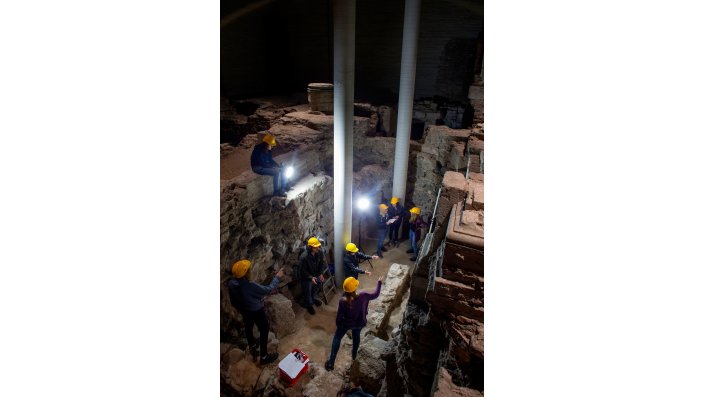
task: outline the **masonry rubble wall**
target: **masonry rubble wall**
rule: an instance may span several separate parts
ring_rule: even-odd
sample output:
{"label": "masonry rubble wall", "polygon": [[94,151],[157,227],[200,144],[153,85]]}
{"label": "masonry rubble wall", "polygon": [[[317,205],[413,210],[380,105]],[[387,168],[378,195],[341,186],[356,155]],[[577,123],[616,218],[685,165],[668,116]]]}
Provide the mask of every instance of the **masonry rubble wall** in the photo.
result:
{"label": "masonry rubble wall", "polygon": [[[424,242],[419,260],[412,272],[409,302],[398,334],[390,340],[383,356],[387,364],[385,380],[387,396],[422,395],[440,395],[444,392],[472,393],[483,389],[482,378],[484,363],[484,209],[476,209],[473,198],[481,199],[484,208],[484,179],[482,174],[469,173],[470,180],[460,173],[449,171],[444,175],[434,220],[435,226]],[[420,369],[415,361],[421,356],[433,357],[437,367]],[[436,338],[426,339],[424,335],[436,333]]]}

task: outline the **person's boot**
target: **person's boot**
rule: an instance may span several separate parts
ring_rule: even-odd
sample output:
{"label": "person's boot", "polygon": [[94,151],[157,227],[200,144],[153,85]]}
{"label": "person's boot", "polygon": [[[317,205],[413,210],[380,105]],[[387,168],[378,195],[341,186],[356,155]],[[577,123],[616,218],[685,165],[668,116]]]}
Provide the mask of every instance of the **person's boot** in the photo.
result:
{"label": "person's boot", "polygon": [[314,303],[316,306],[320,306],[324,303],[319,299],[314,299]]}
{"label": "person's boot", "polygon": [[409,259],[414,262],[417,260],[417,257],[415,256]]}
{"label": "person's boot", "polygon": [[254,362],[255,360],[256,362],[258,355],[258,350],[259,350],[257,345],[252,345],[254,346],[249,346],[249,351],[252,356]]}
{"label": "person's boot", "polygon": [[411,249],[407,249],[406,252],[407,253],[413,253],[414,251],[414,250],[410,248]]}
{"label": "person's boot", "polygon": [[307,309],[308,313],[312,315],[315,315],[316,313],[315,309],[311,306],[308,306]]}
{"label": "person's boot", "polygon": [[278,353],[276,352],[272,352],[274,353],[270,353],[265,356],[261,356],[260,359],[260,365],[265,365],[270,363],[274,361],[278,358]]}
{"label": "person's boot", "polygon": [[327,360],[324,365],[325,369],[328,371],[332,371],[334,368],[334,364]]}

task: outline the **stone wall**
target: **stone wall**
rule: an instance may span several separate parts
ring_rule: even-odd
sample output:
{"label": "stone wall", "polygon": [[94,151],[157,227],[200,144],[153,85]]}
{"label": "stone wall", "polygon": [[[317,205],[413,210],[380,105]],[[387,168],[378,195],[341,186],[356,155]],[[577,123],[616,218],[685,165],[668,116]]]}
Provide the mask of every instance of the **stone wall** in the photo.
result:
{"label": "stone wall", "polygon": [[[381,297],[370,305],[367,337],[381,344],[387,337],[386,324],[392,308],[399,304],[406,286],[410,284],[409,301],[401,324],[392,334],[381,355],[385,357],[384,380],[380,381],[380,372],[366,373],[363,366],[358,366],[357,380],[385,386],[379,389],[388,395],[429,395],[440,379],[448,386],[447,377],[439,376],[438,361],[458,387],[473,386],[476,390],[479,370],[483,367],[483,265],[481,254],[467,266],[452,259],[467,254],[463,244],[446,239],[446,229],[457,219],[450,213],[455,204],[467,223],[473,221],[476,228],[483,228],[484,194],[483,174],[470,172],[470,179],[464,178],[469,158],[471,171],[478,170],[474,161],[484,149],[482,126],[464,131],[444,126],[428,126],[422,142],[410,142],[408,194],[428,220],[436,203],[438,187],[443,186],[434,223],[418,261],[411,269],[404,265],[392,265],[391,276]],[[274,152],[276,160],[295,167],[296,173],[287,198],[271,197],[271,177],[254,174],[245,160],[230,168],[221,183],[221,336],[232,351],[223,357],[221,381],[230,394],[251,394],[276,385],[275,374],[255,374],[246,362],[246,357],[233,349],[244,348],[240,314],[230,306],[224,282],[230,277],[230,266],[238,259],[247,258],[253,261],[253,276],[256,282],[267,283],[278,268],[285,268],[285,279],[278,294],[267,299],[265,306],[271,321],[274,340],[295,331],[292,307],[292,294],[286,286],[290,279],[291,269],[309,236],[320,236],[329,255],[332,239],[332,208],[333,116],[306,110],[306,105],[288,104],[283,108],[262,100],[257,107],[248,110],[274,134],[278,142]],[[355,116],[353,128],[353,192],[366,192],[373,201],[391,196],[395,138],[386,136],[369,136],[371,125],[379,126],[383,118],[380,108],[369,106],[369,116]],[[243,136],[237,145],[221,145],[221,160],[242,160],[261,139],[265,130]],[[458,294],[466,294],[470,299],[447,301]],[[310,382],[306,389],[312,395],[315,384]],[[366,352],[372,361],[379,352]],[[327,383],[323,372],[316,382]],[[243,373],[243,382],[235,381],[239,373]],[[457,306],[453,312],[443,308]]]}
{"label": "stone wall", "polygon": [[[242,15],[235,21],[223,25],[221,29],[221,89],[224,94],[240,98],[268,95],[296,90],[304,93],[309,82],[332,82],[333,38],[332,3],[322,0],[311,0],[304,2],[272,1],[255,10]],[[416,97],[439,95],[436,91],[439,82],[450,91],[458,68],[464,69],[469,61],[462,56],[474,56],[473,50],[453,56],[447,56],[447,48],[457,42],[475,42],[484,28],[482,1],[435,0],[421,3],[416,73]],[[404,10],[404,2],[400,0],[380,1],[358,0],[356,14],[355,97],[395,104],[398,95]],[[227,16],[241,8],[237,2],[224,2],[221,18],[228,22]],[[456,83],[459,90],[467,89],[462,78]],[[472,73],[471,68],[466,68],[466,74]]]}
{"label": "stone wall", "polygon": [[453,129],[446,126],[437,126],[433,125],[426,128],[424,141],[420,148],[420,152],[416,155],[415,168],[415,177],[413,189],[412,200],[417,207],[421,208],[422,214],[428,217],[432,212],[436,201],[437,193],[444,175],[449,170],[463,172],[467,171],[468,159],[477,156],[479,164],[479,155],[484,149],[484,131],[478,128],[472,129]]}
{"label": "stone wall", "polygon": [[[399,331],[390,341],[383,357],[387,363],[386,381],[386,396],[429,395],[434,391],[470,387],[473,393],[483,389],[484,333],[484,179],[482,174],[468,174],[474,179],[466,179],[464,175],[449,170],[444,176],[434,221],[435,226],[424,241],[419,258],[412,273],[409,302]],[[427,362],[420,358],[430,357],[436,365]],[[443,152],[434,154],[442,158]]]}

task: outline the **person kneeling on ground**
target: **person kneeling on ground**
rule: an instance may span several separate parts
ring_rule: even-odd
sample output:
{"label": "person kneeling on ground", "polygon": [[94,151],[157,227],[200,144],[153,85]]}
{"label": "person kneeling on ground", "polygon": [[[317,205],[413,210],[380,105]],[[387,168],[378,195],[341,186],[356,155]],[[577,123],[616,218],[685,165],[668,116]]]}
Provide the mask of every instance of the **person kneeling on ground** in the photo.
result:
{"label": "person kneeling on ground", "polygon": [[325,363],[325,369],[329,371],[333,370],[335,361],[341,342],[342,338],[348,330],[352,330],[352,359],[355,360],[360,342],[360,335],[362,328],[366,325],[367,321],[366,317],[369,301],[376,299],[380,294],[382,282],[382,277],[379,277],[376,289],[374,293],[365,292],[357,293],[356,290],[359,284],[358,280],[352,277],[348,277],[343,282],[344,296],[340,298],[336,321],[336,330],[333,339],[331,353],[329,358]]}
{"label": "person kneeling on ground", "polygon": [[359,268],[359,263],[361,260],[374,259],[378,259],[377,255],[370,256],[360,252],[356,245],[353,243],[348,243],[346,246],[346,252],[343,258],[344,266],[344,278],[351,277],[357,279],[359,274],[365,274],[369,275],[372,273],[370,271],[366,271]]}
{"label": "person kneeling on ground", "polygon": [[324,280],[323,274],[328,265],[325,262],[323,254],[320,250],[321,244],[319,240],[315,237],[311,237],[307,242],[306,250],[301,255],[299,261],[300,277],[303,296],[303,305],[312,316],[316,313],[313,304],[317,306],[322,305],[322,301],[317,298],[320,289]]}
{"label": "person kneeling on ground", "polygon": [[273,160],[271,150],[277,143],[273,135],[268,133],[264,136],[263,141],[255,146],[251,155],[251,167],[253,172],[262,175],[269,175],[273,177],[273,195],[285,197],[285,193],[286,189],[281,165],[277,163]]}
{"label": "person kneeling on ground", "polygon": [[232,267],[232,272],[235,279],[229,280],[228,285],[229,297],[232,305],[239,310],[243,317],[245,325],[245,332],[250,352],[256,361],[257,346],[253,333],[253,326],[257,325],[259,333],[259,352],[260,356],[259,363],[263,365],[273,362],[278,356],[277,352],[267,354],[267,349],[269,329],[269,322],[264,309],[263,299],[275,289],[283,277],[283,268],[278,271],[272,281],[267,287],[251,281],[251,261],[244,259],[235,263]]}

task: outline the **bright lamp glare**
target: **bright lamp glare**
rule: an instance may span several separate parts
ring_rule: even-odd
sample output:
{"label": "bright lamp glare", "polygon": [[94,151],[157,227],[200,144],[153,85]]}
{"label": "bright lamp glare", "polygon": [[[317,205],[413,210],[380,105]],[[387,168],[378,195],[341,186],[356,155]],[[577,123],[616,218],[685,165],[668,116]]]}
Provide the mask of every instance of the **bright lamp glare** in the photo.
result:
{"label": "bright lamp glare", "polygon": [[369,203],[368,199],[363,197],[363,198],[358,199],[357,204],[358,208],[362,210],[366,209],[369,207]]}
{"label": "bright lamp glare", "polygon": [[292,176],[294,171],[292,166],[288,166],[285,171],[285,176],[287,179],[291,177]]}

